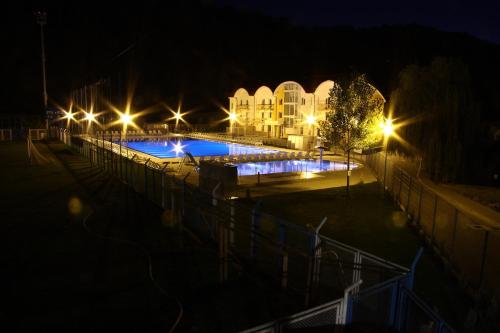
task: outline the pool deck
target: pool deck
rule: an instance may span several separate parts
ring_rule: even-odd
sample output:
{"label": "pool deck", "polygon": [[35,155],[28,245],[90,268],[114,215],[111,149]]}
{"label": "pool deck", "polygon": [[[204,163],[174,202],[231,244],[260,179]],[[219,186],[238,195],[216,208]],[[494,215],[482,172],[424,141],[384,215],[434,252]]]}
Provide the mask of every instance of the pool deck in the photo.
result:
{"label": "pool deck", "polygon": [[[230,196],[246,197],[249,193],[251,197],[258,197],[283,193],[297,192],[342,187],[346,187],[346,171],[342,170],[338,171],[331,171],[316,173],[286,173],[280,173],[260,175],[238,176],[238,185],[233,190],[226,194]],[[375,176],[371,170],[360,163],[356,169],[351,170],[350,185],[376,182],[377,180]],[[194,185],[198,185],[198,173],[195,172],[193,167],[186,165],[178,175],[183,178],[186,177],[187,182]],[[323,160],[328,161],[343,162],[346,160],[342,156],[334,155],[330,153],[324,155]],[[351,162],[359,162],[354,160]]]}

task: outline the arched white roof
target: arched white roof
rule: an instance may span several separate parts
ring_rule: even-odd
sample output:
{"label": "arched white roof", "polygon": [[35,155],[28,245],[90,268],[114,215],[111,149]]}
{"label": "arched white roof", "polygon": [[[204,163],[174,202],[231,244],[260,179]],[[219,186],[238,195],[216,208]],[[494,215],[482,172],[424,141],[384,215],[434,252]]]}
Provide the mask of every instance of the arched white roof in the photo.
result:
{"label": "arched white roof", "polygon": [[330,80],[326,80],[319,84],[315,90],[314,94],[317,96],[328,96],[329,94],[330,89],[333,87],[334,83],[334,81]]}
{"label": "arched white roof", "polygon": [[289,83],[295,84],[299,86],[302,93],[305,93],[305,91],[303,87],[298,83],[294,81],[285,81],[278,85],[274,91],[274,95],[276,95],[278,91],[278,90],[282,85],[287,84],[291,84]]}
{"label": "arched white roof", "polygon": [[271,97],[273,96],[273,92],[272,91],[269,87],[265,86],[260,86],[255,92],[254,96],[256,97],[258,96]]}
{"label": "arched white roof", "polygon": [[[328,96],[329,94],[330,89],[333,87],[334,81],[330,80],[326,80],[319,84],[314,93],[317,96]],[[385,103],[386,101],[384,97],[376,87],[369,83],[368,84],[375,90],[374,95],[376,97],[381,98],[384,102]]]}
{"label": "arched white roof", "polygon": [[235,92],[234,97],[240,98],[243,97],[249,97],[249,94],[247,90],[243,88],[240,88]]}

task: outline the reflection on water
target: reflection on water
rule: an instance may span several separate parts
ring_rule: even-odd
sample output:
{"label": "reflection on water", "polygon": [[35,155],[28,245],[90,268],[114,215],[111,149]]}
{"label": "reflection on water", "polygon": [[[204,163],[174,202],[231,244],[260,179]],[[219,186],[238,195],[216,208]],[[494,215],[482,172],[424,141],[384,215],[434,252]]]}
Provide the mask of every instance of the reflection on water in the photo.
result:
{"label": "reflection on water", "polygon": [[[237,164],[238,176],[255,175],[258,173],[264,174],[295,172],[307,172],[305,173],[328,171],[347,170],[347,163],[343,162],[324,161],[320,164],[318,160],[315,161],[311,160],[286,160],[282,161],[252,162]],[[357,168],[357,164],[351,163],[351,169]]]}

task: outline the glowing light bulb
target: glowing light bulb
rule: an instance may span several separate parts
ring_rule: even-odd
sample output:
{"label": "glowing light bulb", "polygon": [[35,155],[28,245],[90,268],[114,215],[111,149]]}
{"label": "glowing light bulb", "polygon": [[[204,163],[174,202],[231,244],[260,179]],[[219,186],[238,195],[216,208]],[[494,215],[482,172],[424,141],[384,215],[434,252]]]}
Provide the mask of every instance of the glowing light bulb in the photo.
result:
{"label": "glowing light bulb", "polygon": [[313,125],[315,123],[316,119],[313,115],[308,115],[306,119],[307,124],[309,125]]}
{"label": "glowing light bulb", "polygon": [[394,128],[392,124],[392,120],[388,119],[383,123],[382,122],[381,127],[383,132],[385,136],[390,136],[394,132]]}
{"label": "glowing light bulb", "polygon": [[121,114],[121,120],[123,123],[124,124],[130,124],[132,119],[130,115],[125,113],[123,114]]}

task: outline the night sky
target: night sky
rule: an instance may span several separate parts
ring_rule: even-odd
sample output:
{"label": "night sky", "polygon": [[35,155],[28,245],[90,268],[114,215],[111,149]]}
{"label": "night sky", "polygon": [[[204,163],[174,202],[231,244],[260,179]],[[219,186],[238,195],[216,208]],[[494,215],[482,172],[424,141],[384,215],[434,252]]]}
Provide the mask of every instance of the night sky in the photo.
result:
{"label": "night sky", "polygon": [[[169,85],[144,86],[149,91],[158,90],[165,99],[165,91],[177,96],[178,85],[200,92],[197,82],[203,87],[208,86],[202,79],[191,79],[203,71],[205,79],[220,75],[220,85],[205,93],[223,100],[238,85],[262,83],[274,84],[292,76],[298,80],[320,74],[331,77],[332,51],[341,50],[345,61],[339,61],[336,70],[348,70],[354,65],[371,74],[373,79],[390,81],[405,64],[437,55],[459,55],[466,52],[477,54],[476,46],[458,40],[442,42],[440,33],[429,31],[420,33],[420,45],[431,45],[427,51],[408,39],[414,35],[403,26],[415,24],[452,32],[462,32],[489,42],[500,44],[500,16],[499,5],[478,1],[471,2],[447,1],[328,1],[204,0],[182,1],[183,5],[187,3],[214,8],[211,13],[200,11],[191,13],[191,8],[176,11],[174,4],[182,3],[150,0],[132,3],[116,2],[99,2],[90,0],[83,3],[21,2],[5,5],[0,34],[3,51],[0,55],[0,66],[6,88],[0,92],[0,113],[38,113],[41,100],[40,31],[33,14],[36,9],[47,10],[46,43],[48,94],[59,103],[64,103],[70,90],[102,77],[123,75],[126,61],[132,60],[132,52],[116,58],[123,51],[140,44],[136,49],[147,50],[143,55],[145,62],[136,61],[136,70],[147,73],[146,65],[153,64],[149,59],[157,54],[158,59],[150,73],[167,73],[170,65]],[[308,28],[347,26],[362,28],[391,26],[392,31],[385,34],[385,44],[370,45],[370,32],[349,32],[335,36],[325,32],[316,38],[316,48],[322,49],[320,42],[340,37],[348,38],[334,46],[323,59],[311,58],[308,63],[317,68],[295,68],[303,73],[292,73],[276,67],[262,68],[272,57],[277,63],[287,66],[283,60],[293,62],[294,42],[301,51],[294,56],[305,61],[310,50],[309,38],[287,36],[288,22]],[[242,35],[267,34],[276,40],[288,38],[288,43],[262,60],[259,56],[275,45],[271,40],[249,53],[230,45]],[[356,60],[353,54],[358,46],[362,48],[378,47],[377,52],[386,54],[380,56],[386,67],[377,71],[378,66],[367,64],[360,66],[366,57]],[[192,98],[185,98],[196,106],[202,102]],[[479,57],[495,55],[485,50]],[[193,69],[192,63],[198,63],[201,68]],[[158,46],[163,48],[164,55],[157,52]],[[435,38],[434,43],[428,42],[429,35]],[[147,78],[142,75],[140,84]],[[399,30],[402,36],[395,36]]]}
{"label": "night sky", "polygon": [[227,4],[243,8],[261,11],[268,15],[288,18],[295,23],[310,26],[330,26],[347,25],[359,27],[367,27],[397,24],[416,24],[433,27],[445,31],[466,32],[476,37],[500,44],[500,3],[496,1],[465,1],[441,0],[399,1],[395,0],[385,1],[368,1],[364,0],[350,1],[316,0],[300,1],[270,0],[216,0],[221,4]]}

